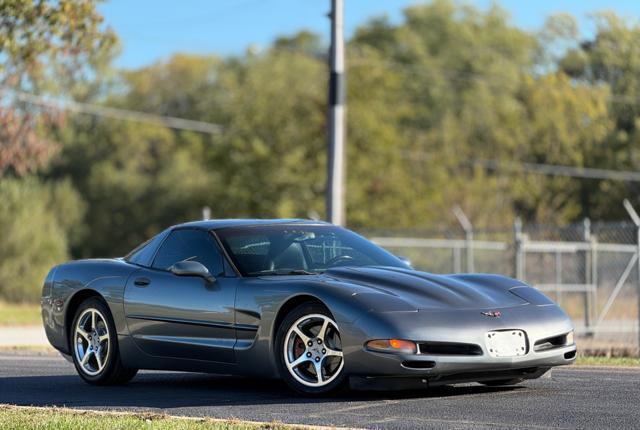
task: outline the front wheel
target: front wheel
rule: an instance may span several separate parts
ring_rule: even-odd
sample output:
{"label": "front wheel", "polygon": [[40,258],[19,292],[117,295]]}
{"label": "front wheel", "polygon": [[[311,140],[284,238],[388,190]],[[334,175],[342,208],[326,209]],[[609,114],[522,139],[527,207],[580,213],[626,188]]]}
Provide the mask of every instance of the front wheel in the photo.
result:
{"label": "front wheel", "polygon": [[116,329],[107,305],[100,299],[93,297],[83,302],[77,310],[70,332],[70,343],[73,361],[79,376],[88,383],[94,385],[106,385],[126,383],[136,375],[138,369],[131,369],[123,366],[119,354]]}
{"label": "front wheel", "polygon": [[288,385],[297,392],[310,395],[327,393],[340,387],[345,382],[344,365],[344,359],[339,328],[329,312],[324,306],[317,304],[302,304],[289,313],[279,327],[276,338],[276,348],[277,360],[281,376]]}

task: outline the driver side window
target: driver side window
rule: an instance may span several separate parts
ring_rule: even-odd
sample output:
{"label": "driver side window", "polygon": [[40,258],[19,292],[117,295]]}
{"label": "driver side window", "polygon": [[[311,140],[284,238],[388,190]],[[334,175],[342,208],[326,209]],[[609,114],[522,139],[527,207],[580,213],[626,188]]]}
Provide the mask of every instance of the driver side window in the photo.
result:
{"label": "driver side window", "polygon": [[216,243],[208,232],[200,230],[188,229],[173,231],[161,246],[157,253],[153,262],[152,267],[156,269],[166,270],[176,263],[182,261],[188,260],[200,262],[205,266],[214,277],[220,276],[224,271],[223,260]]}

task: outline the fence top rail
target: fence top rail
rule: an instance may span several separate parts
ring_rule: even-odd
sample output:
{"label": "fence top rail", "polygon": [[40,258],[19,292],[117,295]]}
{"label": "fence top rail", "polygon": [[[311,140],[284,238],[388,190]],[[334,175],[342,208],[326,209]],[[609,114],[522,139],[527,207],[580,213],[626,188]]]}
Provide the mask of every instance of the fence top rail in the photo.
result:
{"label": "fence top rail", "polygon": [[569,253],[581,251],[588,251],[593,250],[597,251],[633,253],[637,252],[637,245],[593,242],[576,242],[554,241],[527,241],[522,242],[522,250],[528,252],[540,252],[544,253],[559,252],[564,252]]}
{"label": "fence top rail", "polygon": [[381,246],[394,247],[406,247],[429,248],[465,248],[469,246],[477,249],[503,251],[507,250],[509,246],[506,242],[477,240],[469,241],[462,239],[429,239],[419,238],[397,237],[375,237],[370,239],[375,243]]}
{"label": "fence top rail", "polygon": [[551,291],[574,292],[592,292],[597,291],[597,286],[594,284],[534,284],[533,286],[537,289],[541,291]]}
{"label": "fence top rail", "polygon": [[[477,240],[468,241],[464,239],[436,239],[401,237],[374,237],[370,239],[379,246],[396,247],[435,248],[466,248],[470,246],[475,249],[486,250],[506,251],[510,245],[508,242]],[[587,242],[549,241],[536,241],[526,240],[522,242],[522,250],[526,252],[555,253],[559,252],[564,253],[573,253],[581,251],[591,251],[614,252],[633,253],[637,252],[637,245],[631,244],[602,243],[597,241]]]}

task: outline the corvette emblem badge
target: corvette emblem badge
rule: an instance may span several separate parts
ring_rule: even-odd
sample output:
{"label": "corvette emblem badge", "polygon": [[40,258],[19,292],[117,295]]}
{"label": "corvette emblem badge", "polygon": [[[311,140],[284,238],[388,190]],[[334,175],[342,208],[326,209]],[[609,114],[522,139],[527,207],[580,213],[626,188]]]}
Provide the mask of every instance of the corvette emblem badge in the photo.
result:
{"label": "corvette emblem badge", "polygon": [[497,318],[501,317],[501,312],[499,311],[489,311],[487,312],[481,312],[482,315],[489,317],[493,317]]}

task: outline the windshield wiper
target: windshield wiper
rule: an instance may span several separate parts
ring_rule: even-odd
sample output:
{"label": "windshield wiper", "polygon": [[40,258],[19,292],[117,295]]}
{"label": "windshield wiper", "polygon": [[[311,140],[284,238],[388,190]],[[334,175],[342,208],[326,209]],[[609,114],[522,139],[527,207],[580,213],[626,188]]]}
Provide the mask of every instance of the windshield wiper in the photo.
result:
{"label": "windshield wiper", "polygon": [[309,271],[302,269],[277,269],[275,270],[268,270],[253,272],[248,273],[248,275],[258,276],[263,275],[316,275],[320,272]]}

